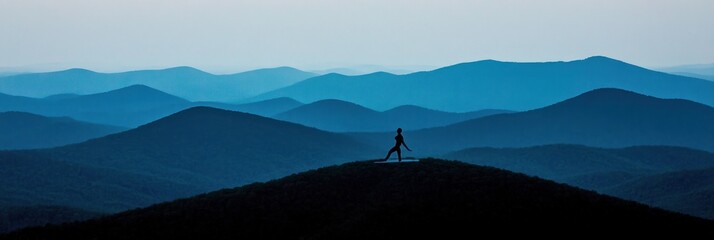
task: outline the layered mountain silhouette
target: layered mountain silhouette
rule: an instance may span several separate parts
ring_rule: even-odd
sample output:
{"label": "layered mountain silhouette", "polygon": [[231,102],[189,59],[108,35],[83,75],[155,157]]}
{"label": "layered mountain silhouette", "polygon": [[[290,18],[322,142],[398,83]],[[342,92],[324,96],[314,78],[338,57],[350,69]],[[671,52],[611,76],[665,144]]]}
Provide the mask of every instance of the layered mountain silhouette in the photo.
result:
{"label": "layered mountain silhouette", "polygon": [[25,96],[38,98],[52,95],[69,93],[85,95],[105,92],[133,85],[144,85],[193,101],[219,101],[230,102],[239,100],[272,90],[287,86],[316,75],[314,74],[287,67],[261,69],[229,75],[216,75],[208,73],[189,67],[177,67],[160,70],[146,70],[117,73],[99,73],[83,69],[72,69],[56,72],[23,74],[10,76],[0,77],[0,92],[13,95]]}
{"label": "layered mountain silhouette", "polygon": [[259,181],[265,181],[314,168],[382,154],[348,137],[290,123],[249,114],[204,107],[194,107],[134,129],[81,143],[57,148],[27,151],[12,151],[0,152],[0,183],[3,187],[0,191],[0,206],[48,205],[71,207],[97,212],[115,212],[227,187],[231,187]]}
{"label": "layered mountain silhouette", "polygon": [[573,229],[597,229],[596,235],[631,233],[642,235],[669,233],[711,235],[712,222],[647,207],[642,205],[507,171],[455,162],[427,159],[418,163],[400,164],[375,164],[371,162],[359,162],[319,169],[268,182],[219,191],[127,212],[91,221],[23,230],[4,237],[8,239],[124,239],[130,238],[181,239],[210,238],[215,239],[249,238],[312,239],[342,239],[434,237],[455,237],[473,233],[474,226],[489,232],[493,228],[506,227],[516,229],[557,226]]}
{"label": "layered mountain silhouette", "polygon": [[506,109],[520,111],[543,107],[594,89],[603,88],[619,88],[662,98],[683,98],[714,106],[714,82],[653,71],[605,57],[591,57],[587,59],[567,62],[525,63],[502,62],[490,60],[463,63],[434,70],[403,75],[395,75],[381,72],[357,76],[348,76],[336,74],[329,74],[312,78],[281,89],[260,95],[255,99],[266,99],[280,97],[290,97],[302,102],[312,102],[325,99],[337,99],[352,102],[373,109],[384,110],[403,105],[415,105],[432,109],[453,112],[463,112],[481,109]]}
{"label": "layered mountain silhouette", "polygon": [[314,127],[324,130],[338,132],[365,132],[392,131],[401,128],[410,130],[441,126],[447,125],[466,120],[497,114],[511,112],[504,110],[486,110],[464,113],[451,113],[427,109],[416,106],[402,106],[382,112],[375,111],[356,104],[338,100],[322,100],[316,102],[304,105],[282,113],[275,115],[274,118],[287,121]]}
{"label": "layered mountain silhouette", "polygon": [[77,121],[73,119],[64,117],[48,117],[22,112],[0,112],[0,145],[0,150],[42,148],[53,147],[86,141],[86,140],[104,136],[121,131],[126,130],[120,127],[101,125]]}
{"label": "layered mountain silhouette", "polygon": [[596,148],[576,145],[550,145],[524,148],[470,148],[445,155],[445,158],[462,160],[470,163],[501,168],[553,180],[571,185],[593,190],[671,210],[707,218],[714,219],[714,209],[711,204],[711,200],[714,195],[714,173],[714,154],[703,151],[677,147],[657,146],[642,146],[617,149]]}
{"label": "layered mountain silhouette", "polygon": [[130,127],[138,126],[171,114],[191,106],[192,103],[186,100],[157,90],[143,85],[134,85],[127,87],[103,93],[84,95],[69,95],[53,96],[46,99],[40,99],[6,95],[0,95],[0,111],[23,111],[48,116],[68,116],[79,120],[96,123]]}
{"label": "layered mountain silhouette", "polygon": [[[295,124],[249,114],[204,107],[194,107],[132,130],[89,141],[82,144],[68,146],[47,151],[55,158],[61,158],[69,161],[167,177],[177,181],[195,184],[203,182],[203,186],[215,188],[231,186],[270,179],[299,171],[367,156],[373,153],[370,148],[342,135],[325,132]],[[80,158],[71,157],[80,154],[84,157]]]}
{"label": "layered mountain silhouette", "polygon": [[[679,146],[707,150],[714,150],[714,108],[698,103],[685,100],[656,98],[618,89],[597,89],[547,107],[530,111],[516,113],[495,115],[467,121],[443,127],[420,130],[404,133],[406,142],[421,154],[439,154],[471,147],[485,146],[490,147],[522,147],[561,143],[614,148],[641,145],[660,145]],[[371,134],[352,134],[364,141],[383,146],[391,144],[393,133]]]}
{"label": "layered mountain silhouette", "polygon": [[33,98],[0,94],[0,111],[23,111],[48,116],[68,116],[79,120],[96,123],[129,127],[136,127],[189,108],[197,106],[207,106],[229,110],[239,111],[268,116],[292,109],[303,104],[292,99],[286,98],[272,99],[256,102],[240,104],[232,104],[213,102],[192,102],[143,85],[133,85],[128,87],[101,93],[87,95],[65,94],[54,95],[43,98]]}

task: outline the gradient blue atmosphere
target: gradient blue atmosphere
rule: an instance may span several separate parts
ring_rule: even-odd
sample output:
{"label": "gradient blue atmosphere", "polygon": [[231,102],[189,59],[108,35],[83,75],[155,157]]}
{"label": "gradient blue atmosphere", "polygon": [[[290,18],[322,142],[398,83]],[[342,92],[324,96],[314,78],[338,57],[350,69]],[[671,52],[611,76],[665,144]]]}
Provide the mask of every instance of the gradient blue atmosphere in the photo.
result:
{"label": "gradient blue atmosphere", "polygon": [[96,0],[38,1],[0,0],[0,239],[407,239],[503,236],[502,229],[535,229],[528,237],[570,237],[573,230],[594,237],[635,234],[645,237],[677,236],[684,238],[714,238],[714,0],[675,1],[671,0],[583,1],[347,0],[264,1],[194,0]]}

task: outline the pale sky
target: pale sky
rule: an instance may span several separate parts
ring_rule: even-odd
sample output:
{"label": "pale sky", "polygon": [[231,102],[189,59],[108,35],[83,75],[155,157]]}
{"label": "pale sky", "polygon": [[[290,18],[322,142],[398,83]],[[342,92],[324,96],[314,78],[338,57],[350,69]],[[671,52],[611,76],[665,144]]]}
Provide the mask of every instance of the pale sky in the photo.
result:
{"label": "pale sky", "polygon": [[411,66],[443,66],[462,62],[489,59],[509,61],[545,61],[581,59],[593,55],[604,55],[647,67],[659,67],[685,64],[714,63],[714,0],[526,0],[520,1],[498,0],[489,1],[471,0],[247,0],[15,0],[0,0],[0,69],[26,67],[59,69],[77,67],[101,71],[113,71],[180,66],[192,66],[215,72],[235,71],[261,67],[290,66],[306,69],[319,69],[358,65]]}

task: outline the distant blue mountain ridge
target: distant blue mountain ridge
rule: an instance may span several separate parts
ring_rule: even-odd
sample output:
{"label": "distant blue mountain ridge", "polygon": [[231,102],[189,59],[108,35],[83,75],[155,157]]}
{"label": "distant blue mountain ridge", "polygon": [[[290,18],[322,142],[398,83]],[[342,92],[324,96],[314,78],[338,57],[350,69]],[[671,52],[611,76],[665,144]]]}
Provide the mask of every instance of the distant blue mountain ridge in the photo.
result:
{"label": "distant blue mountain ridge", "polygon": [[379,112],[346,102],[334,100],[321,101],[306,105],[291,98],[279,98],[240,104],[234,104],[215,102],[192,102],[143,85],[133,85],[128,87],[101,93],[87,95],[65,94],[52,95],[44,98],[32,98],[0,94],[0,111],[19,111],[54,117],[68,116],[81,121],[127,127],[136,127],[191,107],[200,106],[207,106],[229,110],[245,112],[268,117],[272,117],[329,131],[353,132],[364,131],[383,131],[400,127],[407,129],[416,129],[441,126],[489,115],[508,112],[504,110],[487,110],[465,113],[451,113],[427,109],[416,106],[403,106],[384,112]]}
{"label": "distant blue mountain ridge", "polygon": [[215,75],[190,67],[176,67],[159,70],[145,70],[115,73],[99,73],[84,69],[71,69],[55,72],[22,74],[0,77],[0,92],[13,95],[33,97],[37,98],[60,94],[79,94],[84,95],[105,92],[133,85],[145,85],[170,94],[193,101],[211,101],[234,102],[272,90],[287,86],[317,75],[288,67],[261,69],[233,74],[221,75]]}
{"label": "distant blue mountain ridge", "polygon": [[290,86],[262,94],[251,99],[257,100],[281,97],[289,97],[302,102],[311,102],[327,99],[336,99],[350,102],[377,110],[385,110],[404,105],[415,105],[431,109],[453,112],[465,112],[483,109],[529,110],[546,106],[598,88],[617,88],[661,98],[678,98],[691,100],[714,106],[714,82],[700,79],[658,72],[606,57],[597,56],[581,60],[565,62],[522,63],[487,60],[457,64],[434,70],[401,75],[397,75],[381,72],[357,76],[348,76],[337,74],[329,74],[315,77],[302,81]]}
{"label": "distant blue mountain ridge", "polygon": [[288,98],[280,98],[243,104],[232,104],[213,102],[192,102],[143,85],[133,85],[119,89],[101,93],[85,95],[65,94],[54,95],[43,98],[32,98],[0,94],[0,112],[9,111],[27,112],[52,117],[70,117],[78,120],[95,123],[127,127],[136,127],[191,107],[198,106],[207,106],[268,116],[288,110],[303,104]]}
{"label": "distant blue mountain ridge", "polygon": [[307,103],[330,99],[351,102],[374,110],[383,111],[405,105],[413,105],[435,110],[450,112],[468,112],[486,109],[528,110],[546,106],[598,88],[617,88],[662,98],[682,98],[714,106],[714,82],[699,78],[676,75],[650,70],[617,60],[601,56],[596,56],[580,60],[565,62],[506,62],[490,60],[462,63],[433,70],[400,75],[380,72],[354,76],[347,76],[333,73],[320,76],[288,67],[271,68],[226,75],[215,75],[189,67],[179,67],[160,70],[145,70],[117,73],[98,73],[83,69],[72,69],[56,72],[22,74],[0,77],[0,93],[19,96],[44,97],[60,94],[78,94],[83,95],[105,92],[137,84],[147,86],[191,101],[245,103],[284,97]]}

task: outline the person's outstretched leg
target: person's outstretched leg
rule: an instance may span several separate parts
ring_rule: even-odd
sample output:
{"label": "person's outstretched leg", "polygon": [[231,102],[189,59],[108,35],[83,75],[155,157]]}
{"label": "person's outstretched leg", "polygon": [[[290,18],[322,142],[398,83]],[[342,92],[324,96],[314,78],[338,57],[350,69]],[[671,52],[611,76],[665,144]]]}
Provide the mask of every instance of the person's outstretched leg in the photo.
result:
{"label": "person's outstretched leg", "polygon": [[396,151],[393,147],[392,149],[390,149],[387,155],[384,160],[387,161],[393,152]]}
{"label": "person's outstretched leg", "polygon": [[400,163],[402,159],[401,156],[401,150],[398,146],[396,150],[397,152],[399,161]]}

